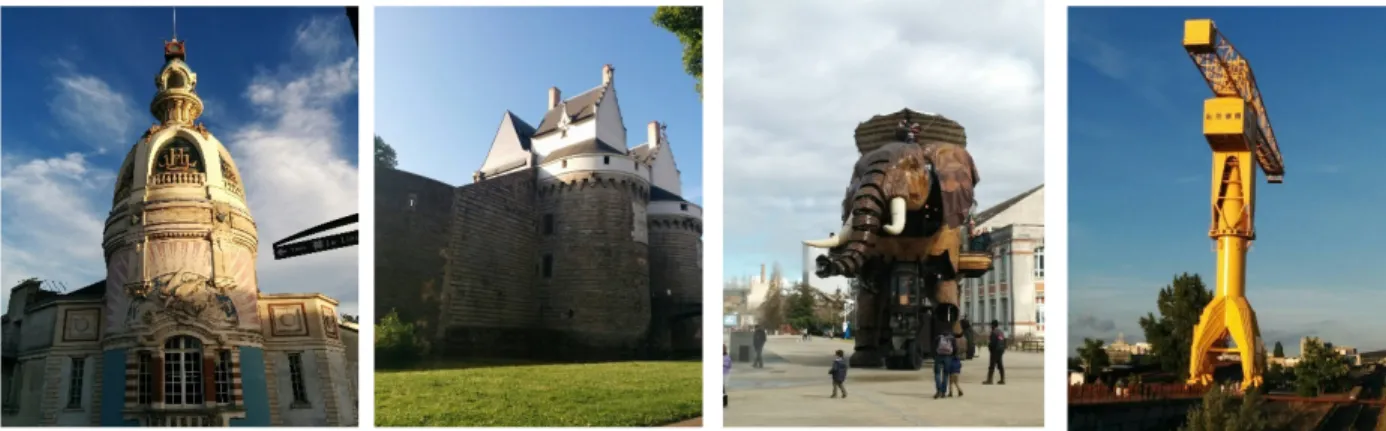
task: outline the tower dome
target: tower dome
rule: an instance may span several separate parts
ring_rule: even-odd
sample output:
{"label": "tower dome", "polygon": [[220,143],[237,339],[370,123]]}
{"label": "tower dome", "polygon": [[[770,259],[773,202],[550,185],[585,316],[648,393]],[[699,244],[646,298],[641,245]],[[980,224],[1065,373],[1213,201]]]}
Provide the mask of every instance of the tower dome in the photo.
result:
{"label": "tower dome", "polygon": [[197,76],[185,61],[184,42],[175,39],[164,44],[164,65],[155,78],[156,93],[149,107],[157,121],[129,151],[119,170],[112,206],[102,239],[107,263],[106,320],[103,343],[106,348],[159,348],[166,337],[190,336],[209,346],[259,346],[263,341],[259,319],[255,263],[258,247],[257,231],[246,202],[240,174],[229,152],[198,119],[204,106],[196,92]]}

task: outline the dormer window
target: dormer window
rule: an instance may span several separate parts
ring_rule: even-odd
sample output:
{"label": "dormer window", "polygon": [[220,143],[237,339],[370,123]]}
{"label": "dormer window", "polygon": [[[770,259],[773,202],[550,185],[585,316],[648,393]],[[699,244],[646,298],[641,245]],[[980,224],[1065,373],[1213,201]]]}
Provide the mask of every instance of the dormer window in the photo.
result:
{"label": "dormer window", "polygon": [[560,133],[560,137],[566,137],[568,129],[571,124],[571,118],[566,111],[566,105],[560,115],[557,127]]}

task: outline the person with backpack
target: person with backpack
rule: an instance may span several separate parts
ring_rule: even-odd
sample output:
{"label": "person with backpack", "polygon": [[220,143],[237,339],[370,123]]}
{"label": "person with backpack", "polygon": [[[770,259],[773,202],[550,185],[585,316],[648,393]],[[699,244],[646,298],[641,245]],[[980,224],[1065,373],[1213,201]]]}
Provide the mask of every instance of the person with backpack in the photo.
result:
{"label": "person with backpack", "polygon": [[842,394],[842,398],[847,398],[847,392],[843,384],[847,375],[848,367],[847,363],[845,362],[843,350],[836,350],[834,361],[829,372],[832,378],[833,391],[830,398],[836,398],[840,388]]}
{"label": "person with backpack", "polygon": [[950,331],[946,331],[940,335],[935,346],[934,365],[935,384],[936,390],[935,399],[943,398],[947,390],[949,379],[949,374],[955,349],[955,338]]}
{"label": "person with backpack", "polygon": [[755,352],[755,356],[752,368],[763,368],[764,364],[763,363],[762,352],[767,340],[767,335],[765,330],[758,325],[756,325],[753,337],[753,345]]}
{"label": "person with backpack", "polygon": [[999,327],[999,321],[994,319],[991,322],[991,330],[988,337],[989,363],[988,374],[987,378],[982,384],[989,385],[993,384],[992,376],[994,372],[999,372],[1001,378],[996,384],[1005,385],[1004,372],[1004,368],[1002,360],[1006,345],[1005,335]]}
{"label": "person with backpack", "polygon": [[[952,397],[953,389],[956,388],[958,398],[964,395],[960,385],[960,375],[962,364],[963,349],[959,348],[955,346],[953,355],[949,357],[950,361],[949,366],[949,376],[948,397]],[[961,343],[964,339],[964,334],[960,332],[954,335],[956,342]]]}

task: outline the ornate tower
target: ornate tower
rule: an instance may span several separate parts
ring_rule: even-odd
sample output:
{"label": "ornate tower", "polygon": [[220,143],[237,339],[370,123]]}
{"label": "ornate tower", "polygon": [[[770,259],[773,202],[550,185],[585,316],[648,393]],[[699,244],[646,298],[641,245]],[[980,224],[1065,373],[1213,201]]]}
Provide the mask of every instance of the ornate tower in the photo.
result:
{"label": "ornate tower", "polygon": [[[102,400],[124,400],[100,405],[102,425],[228,425],[232,419],[244,422],[250,409],[250,425],[261,425],[258,412],[268,408],[265,398],[263,338],[257,303],[259,296],[255,266],[258,244],[255,224],[246,204],[240,175],[227,149],[200,123],[196,122],[204,107],[196,92],[198,78],[185,61],[185,45],[175,37],[164,45],[165,64],[154,80],[157,90],[149,109],[157,121],[128,153],[121,167],[103,240],[107,269],[104,315]],[[113,378],[103,370],[124,370],[124,382]],[[242,387],[242,377],[254,387]]]}

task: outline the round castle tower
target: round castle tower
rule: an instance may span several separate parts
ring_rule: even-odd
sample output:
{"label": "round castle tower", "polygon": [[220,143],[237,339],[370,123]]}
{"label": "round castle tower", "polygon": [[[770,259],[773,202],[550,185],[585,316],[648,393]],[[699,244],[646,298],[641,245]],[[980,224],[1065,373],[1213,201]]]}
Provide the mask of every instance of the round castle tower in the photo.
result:
{"label": "round castle tower", "polygon": [[[538,200],[541,227],[539,283],[543,300],[542,325],[546,328],[568,333],[569,350],[595,349],[610,357],[613,351],[633,354],[638,351],[648,331],[651,310],[650,291],[649,238],[647,211],[650,200],[650,167],[622,152],[584,151],[539,163]],[[592,91],[612,92],[609,103],[615,103],[613,68],[607,64],[603,69],[603,86]],[[608,143],[616,148],[625,149],[623,132],[622,136],[597,138],[621,141]],[[556,105],[557,101],[550,96],[551,108],[567,109]]]}
{"label": "round castle tower", "polygon": [[652,166],[659,166],[652,180],[655,184],[648,210],[651,293],[655,310],[657,331],[654,342],[658,349],[685,352],[701,349],[697,335],[701,327],[702,282],[702,208],[681,198],[681,180],[671,160],[660,160],[673,155],[660,147],[669,145],[661,124],[653,121],[647,125],[648,141],[651,145],[650,156],[645,162]]}
{"label": "round castle tower", "polygon": [[226,148],[197,120],[204,107],[196,92],[197,76],[185,62],[184,43],[175,39],[165,44],[165,63],[155,80],[157,92],[149,108],[157,121],[128,153],[120,169],[111,210],[102,239],[107,266],[103,338],[104,362],[123,361],[127,382],[103,382],[103,387],[124,388],[126,420],[140,419],[163,410],[213,412],[224,420],[243,416],[240,358],[244,351],[262,352],[263,338],[257,303],[259,297],[255,263],[258,246],[256,227],[246,203],[241,176]]}

